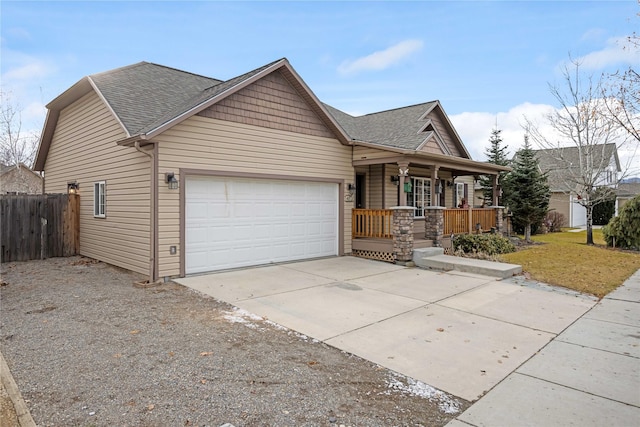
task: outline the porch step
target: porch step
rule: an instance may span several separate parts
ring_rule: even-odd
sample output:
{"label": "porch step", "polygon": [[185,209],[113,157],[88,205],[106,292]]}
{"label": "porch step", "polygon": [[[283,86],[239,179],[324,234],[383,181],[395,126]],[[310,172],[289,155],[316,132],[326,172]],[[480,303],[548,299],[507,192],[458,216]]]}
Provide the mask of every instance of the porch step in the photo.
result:
{"label": "porch step", "polygon": [[452,270],[489,276],[503,278],[507,278],[522,272],[522,267],[519,265],[467,258],[445,255],[444,256],[442,248],[426,248],[414,250],[413,257],[414,263],[419,267],[429,269],[448,271]]}

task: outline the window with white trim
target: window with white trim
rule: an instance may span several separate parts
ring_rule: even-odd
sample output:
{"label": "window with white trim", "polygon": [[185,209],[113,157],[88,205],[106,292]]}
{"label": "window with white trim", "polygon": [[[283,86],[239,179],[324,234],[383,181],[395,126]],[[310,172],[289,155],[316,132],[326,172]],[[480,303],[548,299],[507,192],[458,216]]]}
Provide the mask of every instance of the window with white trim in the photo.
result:
{"label": "window with white trim", "polygon": [[415,217],[424,217],[424,208],[431,205],[431,182],[430,178],[411,178],[412,187],[411,192],[407,193],[407,205],[415,207]]}
{"label": "window with white trim", "polygon": [[102,218],[106,218],[106,208],[105,210],[106,202],[106,181],[100,181],[94,183],[94,217]]}
{"label": "window with white trim", "polygon": [[464,183],[458,182],[454,184],[456,184],[456,196],[455,200],[454,207],[460,206],[465,196],[464,191]]}

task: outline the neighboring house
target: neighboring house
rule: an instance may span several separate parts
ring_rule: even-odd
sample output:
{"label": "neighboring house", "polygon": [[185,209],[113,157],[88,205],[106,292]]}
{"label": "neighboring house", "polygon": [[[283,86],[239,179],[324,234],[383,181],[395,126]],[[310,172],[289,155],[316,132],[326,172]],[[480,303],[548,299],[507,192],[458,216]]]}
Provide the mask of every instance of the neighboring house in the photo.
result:
{"label": "neighboring house", "polygon": [[416,206],[416,231],[425,226],[419,224],[426,205],[455,206],[473,190],[473,175],[496,175],[505,168],[473,161],[438,101],[356,117],[321,103],[285,58],[225,81],[145,62],[85,77],[48,104],[48,112],[34,168],[45,172],[45,192],[66,192],[71,186],[80,193],[80,254],[148,275],[152,279],[261,264],[352,253],[352,209],[357,208],[380,209],[400,205]]}
{"label": "neighboring house", "polygon": [[591,150],[590,155],[585,154],[581,156],[578,147],[574,146],[555,149],[534,150],[539,161],[540,170],[547,173],[551,194],[549,209],[560,213],[565,217],[565,226],[572,227],[578,227],[585,226],[587,222],[586,208],[577,202],[584,196],[580,194],[580,187],[577,183],[580,179],[580,162],[591,161],[593,166],[592,170],[597,171],[599,175],[595,181],[596,186],[606,186],[613,187],[617,184],[619,175],[621,171],[616,145],[611,143],[585,148],[583,150]]}
{"label": "neighboring house", "polygon": [[626,182],[622,181],[618,186],[616,190],[615,212],[615,216],[617,216],[621,208],[631,199],[640,195],[640,182]]}
{"label": "neighboring house", "polygon": [[42,177],[27,166],[21,163],[22,164],[8,166],[0,165],[0,194],[42,194],[43,190],[43,182]]}

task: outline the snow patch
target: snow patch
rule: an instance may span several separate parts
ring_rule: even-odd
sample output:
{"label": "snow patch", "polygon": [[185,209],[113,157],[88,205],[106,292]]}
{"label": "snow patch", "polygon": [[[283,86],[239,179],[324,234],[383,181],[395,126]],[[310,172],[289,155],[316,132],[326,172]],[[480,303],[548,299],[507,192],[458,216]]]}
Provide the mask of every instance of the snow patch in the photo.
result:
{"label": "snow patch", "polygon": [[231,323],[241,323],[250,328],[255,329],[259,329],[259,326],[252,322],[261,321],[263,320],[263,318],[247,311],[237,308],[232,311],[228,311],[224,312],[223,318]]}
{"label": "snow patch", "polygon": [[231,323],[240,323],[252,329],[261,330],[265,329],[255,322],[266,324],[275,329],[285,332],[290,336],[294,336],[306,342],[319,343],[319,340],[310,338],[307,336],[298,332],[291,330],[277,323],[242,309],[236,307],[231,311],[223,311],[223,318]]}
{"label": "snow patch", "polygon": [[388,381],[388,385],[390,390],[383,393],[388,394],[394,391],[425,398],[432,402],[437,402],[439,409],[447,414],[456,414],[460,412],[459,402],[442,391],[435,388],[427,384],[409,377],[403,376],[392,372]]}

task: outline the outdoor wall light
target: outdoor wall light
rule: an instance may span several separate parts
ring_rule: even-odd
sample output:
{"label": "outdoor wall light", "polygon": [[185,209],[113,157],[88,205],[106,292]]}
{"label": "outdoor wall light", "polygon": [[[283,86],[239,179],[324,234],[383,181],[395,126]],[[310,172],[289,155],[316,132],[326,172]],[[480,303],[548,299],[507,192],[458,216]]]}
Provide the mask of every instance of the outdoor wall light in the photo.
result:
{"label": "outdoor wall light", "polygon": [[399,177],[394,175],[392,175],[391,177],[391,181],[395,186],[399,185]]}
{"label": "outdoor wall light", "polygon": [[169,172],[165,173],[165,183],[167,183],[170,190],[175,190],[179,188],[179,182],[175,176],[175,172]]}
{"label": "outdoor wall light", "polygon": [[75,182],[69,182],[67,185],[68,190],[68,194],[77,194],[79,189],[79,185],[78,183],[74,181]]}
{"label": "outdoor wall light", "polygon": [[356,185],[352,183],[349,183],[348,186],[348,191],[350,192],[354,192],[356,188]]}

